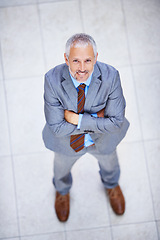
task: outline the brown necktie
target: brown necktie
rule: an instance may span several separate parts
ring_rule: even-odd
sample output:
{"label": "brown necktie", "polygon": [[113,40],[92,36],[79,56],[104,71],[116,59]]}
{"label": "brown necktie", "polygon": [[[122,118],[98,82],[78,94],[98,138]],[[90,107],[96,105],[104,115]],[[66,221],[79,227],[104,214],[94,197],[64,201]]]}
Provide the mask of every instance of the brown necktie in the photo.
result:
{"label": "brown necktie", "polygon": [[[79,134],[77,135],[71,135],[70,140],[70,146],[77,152],[78,152],[84,148],[84,140],[85,134]],[[87,85],[83,84],[80,84],[78,88],[78,103],[77,105],[78,109],[78,113],[83,113],[84,111],[85,95],[85,86]]]}

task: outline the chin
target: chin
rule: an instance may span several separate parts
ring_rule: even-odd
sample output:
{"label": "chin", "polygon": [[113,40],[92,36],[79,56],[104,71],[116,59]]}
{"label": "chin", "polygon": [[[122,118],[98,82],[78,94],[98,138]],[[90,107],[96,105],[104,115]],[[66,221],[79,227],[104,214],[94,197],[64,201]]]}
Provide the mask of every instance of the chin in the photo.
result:
{"label": "chin", "polygon": [[89,76],[88,74],[87,76],[83,77],[78,76],[76,77],[77,81],[81,82],[88,81],[86,80],[90,77]]}

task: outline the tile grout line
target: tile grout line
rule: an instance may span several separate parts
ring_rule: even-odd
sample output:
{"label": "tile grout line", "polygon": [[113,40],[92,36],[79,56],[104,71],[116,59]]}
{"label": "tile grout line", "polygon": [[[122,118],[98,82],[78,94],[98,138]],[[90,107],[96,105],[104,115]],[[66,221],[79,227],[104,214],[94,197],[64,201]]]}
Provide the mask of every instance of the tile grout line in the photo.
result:
{"label": "tile grout line", "polygon": [[[129,40],[128,27],[127,29],[126,17],[124,7],[123,0],[121,0],[122,10],[122,11],[124,15],[125,23],[126,35],[128,48],[129,58],[131,70],[133,80],[134,90],[136,98],[136,102],[137,110],[138,113],[140,126],[142,139],[142,144],[145,160],[147,175],[148,179],[149,189],[150,190],[152,206],[154,218],[154,222],[156,223],[156,214],[154,213],[156,213],[154,205],[153,194],[151,185],[151,181],[149,171],[148,163],[147,159],[147,155],[145,145],[145,141],[142,129],[142,123],[140,117],[140,112],[138,100],[138,97],[136,89],[135,77],[134,72],[132,61],[130,47]],[[157,236],[159,235],[158,232],[158,228],[157,224],[156,224]],[[137,66],[139,66],[138,63]]]}
{"label": "tile grout line", "polygon": [[157,232],[158,236],[158,240],[160,240],[160,230],[159,232],[158,224],[159,220],[156,220],[156,226],[157,230],[158,234]]}
{"label": "tile grout line", "polygon": [[148,177],[149,185],[151,196],[152,205],[153,209],[154,219],[155,225],[156,223],[157,236],[159,236],[158,225],[157,224],[156,215],[156,211],[153,198],[153,193],[152,188],[150,175],[149,171],[148,160],[146,150],[145,144],[143,141],[143,146],[145,159],[147,172]]}
{"label": "tile grout line", "polygon": [[[79,232],[84,231],[88,231],[98,229],[96,230],[101,229],[110,228],[110,225],[101,225],[103,226],[96,227],[92,227],[79,229],[75,229],[67,230],[67,232],[73,232],[77,231]],[[119,223],[111,225],[114,227],[123,226],[137,225],[142,224],[155,223],[155,220],[151,220],[153,221],[141,221],[139,222],[135,221],[137,222],[132,222],[119,224]],[[159,222],[159,220],[156,221]]]}
{"label": "tile grout line", "polygon": [[42,22],[41,17],[40,6],[39,8],[40,4],[38,2],[37,6],[37,10],[38,16],[39,25],[41,40],[41,45],[42,49],[43,59],[45,71],[46,71],[47,67],[47,62],[45,52],[44,40],[42,26]]}
{"label": "tile grout line", "polygon": [[[107,229],[111,228],[110,227],[108,224],[108,226],[104,225],[102,226],[97,227],[93,227],[78,229],[71,229],[66,231],[66,233],[78,232],[89,231],[100,230],[108,228]],[[22,235],[21,238],[23,240],[23,238],[29,238],[34,237],[47,236],[51,234],[62,234],[65,232],[63,231],[58,231],[54,232],[50,232],[40,233]],[[142,224],[155,223],[154,219],[153,221],[147,221],[135,222],[119,224],[113,224],[113,227],[125,226],[136,225]],[[7,238],[0,238],[0,240],[9,239],[11,239],[11,237],[5,237]],[[12,237],[13,238],[18,238],[16,237]],[[159,220],[156,221],[159,222]],[[67,240],[67,239],[68,238],[64,239]]]}
{"label": "tile grout line", "polygon": [[2,54],[1,41],[0,44],[0,58],[2,69],[2,73],[4,92],[5,103],[7,119],[7,123],[9,139],[9,144],[10,152],[11,162],[13,178],[14,193],[15,199],[16,214],[17,220],[17,224],[18,232],[19,236],[16,236],[20,239],[18,240],[21,240],[20,235],[20,225],[19,218],[18,205],[17,192],[16,187],[15,170],[14,162],[13,157],[12,145],[11,138],[11,134],[9,120],[9,112],[7,102],[7,95],[5,81],[4,67],[2,58]]}
{"label": "tile grout line", "polygon": [[[125,33],[127,42],[128,54],[129,60],[131,71],[132,77],[134,88],[135,97],[137,98],[135,98],[137,109],[138,115],[139,117],[140,115],[139,106],[138,102],[136,87],[135,82],[133,67],[132,61],[130,48],[129,41],[127,25],[125,12],[124,7],[123,0],[121,0],[121,2],[122,12],[124,17]],[[140,117],[139,118],[141,132],[142,140],[144,139],[143,137],[142,126],[141,122]]]}
{"label": "tile grout line", "polygon": [[139,222],[135,221],[137,222],[133,222],[118,224],[113,224],[113,227],[124,226],[136,225],[143,224],[141,225],[151,223],[155,223],[155,220],[150,220],[152,221],[141,221]]}
{"label": "tile grout line", "polygon": [[[37,233],[29,234],[21,235],[21,240],[23,240],[23,238],[30,238],[31,240],[31,237],[39,237],[53,235],[60,234],[64,234],[64,231],[57,231],[53,232],[45,232]],[[0,239],[1,240],[1,237]]]}
{"label": "tile grout line", "polygon": [[[106,228],[108,229],[112,228],[111,227],[110,225],[101,225],[103,226],[93,227],[86,228],[76,229],[77,228],[68,230],[67,229],[66,233],[78,232],[99,230],[106,229]],[[117,224],[113,224],[112,227],[119,227],[120,225],[120,227],[134,225],[140,225],[140,224],[142,225],[150,223],[155,223],[155,221],[153,220],[151,221],[147,221],[133,222],[127,223]],[[44,233],[42,234],[26,235],[22,237],[38,236],[41,235],[46,235],[51,233]],[[51,232],[52,234],[59,233],[64,233],[61,231],[57,232]],[[159,220],[156,221],[159,222]]]}
{"label": "tile grout line", "polygon": [[39,74],[36,75],[24,76],[9,78],[5,78],[5,82],[16,81],[24,81],[31,78],[36,79],[38,79],[43,76],[43,74],[37,75]]}
{"label": "tile grout line", "polygon": [[0,6],[0,9],[11,8],[21,7],[34,6],[38,3],[36,2],[32,3],[30,3],[20,4],[10,5]]}
{"label": "tile grout line", "polygon": [[82,9],[81,0],[78,0],[79,10],[81,23],[82,25],[82,31],[85,32],[85,30],[83,18]]}
{"label": "tile grout line", "polygon": [[[8,8],[21,7],[32,6],[38,4],[51,4],[54,3],[52,4],[59,2],[65,2],[65,0],[61,0],[47,1],[43,0],[45,1],[40,2],[37,0],[35,2],[31,3],[17,4],[10,5],[0,6],[0,9]],[[67,0],[70,1],[77,1],[75,0]]]}
{"label": "tile grout line", "polygon": [[[39,2],[38,0],[37,0],[39,4],[47,4],[54,3],[63,2],[67,2],[64,0],[58,0],[48,1],[44,0]],[[66,0],[71,2],[72,1],[76,2],[76,0]]]}
{"label": "tile grout line", "polygon": [[[111,240],[114,240],[113,233],[113,227],[111,219],[111,217],[109,209],[109,198],[107,202],[107,199],[106,200],[107,207],[108,213],[109,223],[109,227],[111,238]],[[106,193],[106,199],[107,197],[108,197]]]}

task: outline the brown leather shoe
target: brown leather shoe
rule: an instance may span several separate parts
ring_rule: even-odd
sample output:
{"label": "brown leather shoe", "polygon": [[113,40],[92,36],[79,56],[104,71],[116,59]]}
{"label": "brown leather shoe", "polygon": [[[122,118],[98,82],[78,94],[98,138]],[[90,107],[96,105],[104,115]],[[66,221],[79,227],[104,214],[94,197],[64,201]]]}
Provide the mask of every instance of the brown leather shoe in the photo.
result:
{"label": "brown leather shoe", "polygon": [[58,219],[62,222],[68,221],[67,220],[69,216],[70,201],[70,197],[69,193],[65,195],[62,195],[58,192],[56,192],[55,207],[56,212]]}
{"label": "brown leather shoe", "polygon": [[125,210],[125,200],[123,194],[119,185],[117,186],[116,187],[111,189],[107,189],[107,191],[109,198],[110,203],[113,210],[117,215],[121,215],[124,214]]}

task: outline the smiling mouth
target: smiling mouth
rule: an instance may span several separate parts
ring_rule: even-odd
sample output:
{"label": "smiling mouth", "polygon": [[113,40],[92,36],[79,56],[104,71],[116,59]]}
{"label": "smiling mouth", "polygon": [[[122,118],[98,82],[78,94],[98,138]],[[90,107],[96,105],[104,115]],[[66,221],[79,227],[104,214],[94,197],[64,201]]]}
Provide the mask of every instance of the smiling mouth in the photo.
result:
{"label": "smiling mouth", "polygon": [[[78,76],[80,79],[84,79],[82,78],[87,77],[85,76],[89,74],[89,72],[85,70],[86,71],[81,72],[83,71],[76,71],[74,75],[73,75],[76,80],[77,78]],[[76,77],[76,75],[77,75],[77,76]]]}
{"label": "smiling mouth", "polygon": [[89,73],[87,72],[89,71],[83,71],[85,72],[79,71],[75,72],[79,75],[83,76]]}

